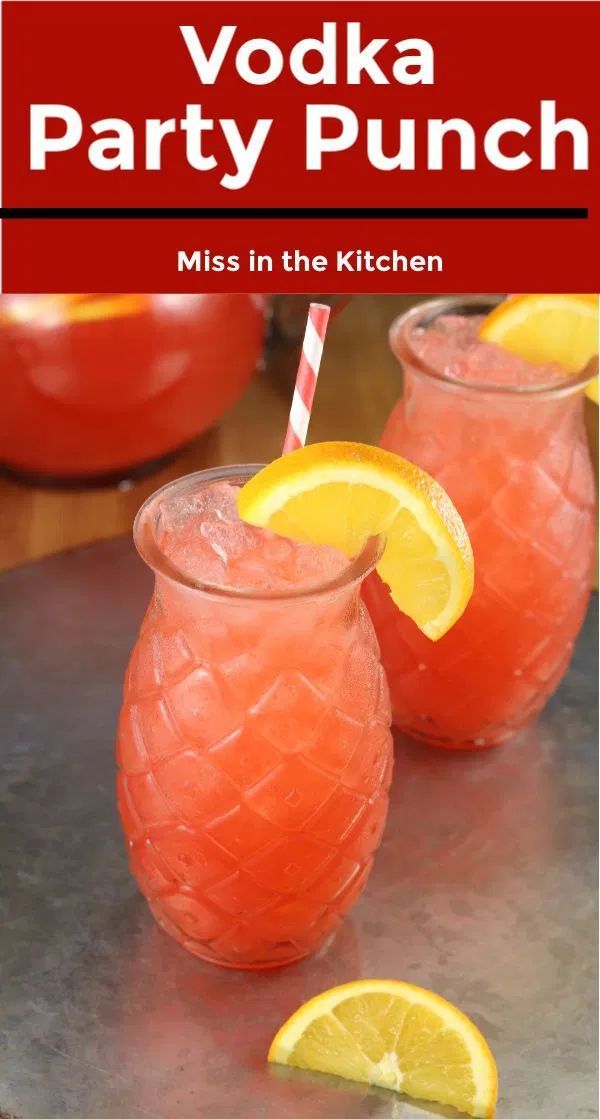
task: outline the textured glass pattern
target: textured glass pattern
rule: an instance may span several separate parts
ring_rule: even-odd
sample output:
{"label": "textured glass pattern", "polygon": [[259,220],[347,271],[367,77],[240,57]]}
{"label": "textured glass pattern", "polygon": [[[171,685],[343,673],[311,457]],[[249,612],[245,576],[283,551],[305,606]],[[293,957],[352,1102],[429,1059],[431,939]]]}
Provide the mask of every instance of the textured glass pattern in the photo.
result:
{"label": "textured glass pattern", "polygon": [[365,597],[378,634],[392,698],[395,722],[411,736],[442,746],[484,747],[503,741],[541,708],[565,672],[588,603],[594,543],[594,483],[582,417],[581,397],[522,399],[517,396],[494,397],[464,389],[457,394],[406,372],[406,393],[390,417],[382,442],[385,447],[407,457],[432,474],[448,492],[464,520],[472,543],[475,563],[475,590],[464,615],[448,634],[434,645],[395,609],[382,582],[372,575],[365,585]]}
{"label": "textured glass pattern", "polygon": [[192,953],[221,964],[246,967],[275,966],[306,955],[331,933],[363,890],[385,822],[392,763],[389,696],[373,628],[356,587],[306,601],[232,604],[179,588],[159,587],[145,620],[127,672],[117,746],[119,806],[132,870],[160,925]]}

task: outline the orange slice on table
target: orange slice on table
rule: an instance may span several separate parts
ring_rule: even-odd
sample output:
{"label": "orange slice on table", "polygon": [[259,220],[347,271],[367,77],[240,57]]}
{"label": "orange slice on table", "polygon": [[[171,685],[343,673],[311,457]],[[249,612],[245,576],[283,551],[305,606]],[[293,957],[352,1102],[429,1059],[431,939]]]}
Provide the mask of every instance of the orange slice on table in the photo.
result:
{"label": "orange slice on table", "polygon": [[286,1021],[273,1040],[268,1056],[268,1061],[330,1074],[398,1091],[414,1098],[449,1105],[479,1119],[492,1119],[496,1105],[498,1081],[494,1058],[480,1031],[460,1010],[436,994],[408,983],[390,980],[363,980],[330,989],[307,1002]]}
{"label": "orange slice on table", "polygon": [[441,637],[462,615],[473,590],[473,556],[466,530],[446,492],[428,474],[399,456],[376,447],[350,442],[323,442],[304,447],[272,462],[245,484],[238,497],[238,509],[241,519],[295,540],[333,546],[349,557],[357,555],[371,536],[385,535],[385,546],[376,570],[390,589],[392,600],[433,641]]}
{"label": "orange slice on table", "polygon": [[[534,364],[559,363],[570,374],[584,370],[599,352],[599,297],[595,294],[528,294],[509,297],[495,308],[484,320],[480,328],[480,337]],[[587,385],[586,394],[598,403],[598,377]]]}

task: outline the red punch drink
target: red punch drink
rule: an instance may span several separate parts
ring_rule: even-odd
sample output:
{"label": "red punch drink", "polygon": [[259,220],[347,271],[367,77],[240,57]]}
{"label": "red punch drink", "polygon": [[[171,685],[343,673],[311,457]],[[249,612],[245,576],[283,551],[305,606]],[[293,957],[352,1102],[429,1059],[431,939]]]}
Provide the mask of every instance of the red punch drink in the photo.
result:
{"label": "red punch drink", "polygon": [[0,412],[0,463],[16,472],[43,479],[70,481],[131,475],[142,465],[152,465],[211,426],[241,393],[251,377],[262,350],[264,323],[263,299],[246,294],[142,295],[98,295],[3,296],[0,300],[0,378],[2,382],[2,408]]}
{"label": "red punch drink", "polygon": [[372,625],[360,596],[360,584],[378,556],[370,544],[351,562],[333,548],[296,543],[241,522],[236,511],[237,490],[249,474],[242,468],[225,468],[186,477],[156,493],[139,512],[135,528],[136,547],[157,576],[155,590],[127,674],[117,750],[119,802],[132,870],[160,925],[192,953],[225,966],[255,968],[281,965],[310,953],[332,932],[363,890],[384,825],[392,763],[389,699]]}
{"label": "red punch drink", "polygon": [[384,431],[382,446],[406,456],[435,476],[453,500],[466,524],[473,549],[476,575],[474,593],[465,613],[450,632],[434,645],[395,609],[383,584],[374,576],[365,589],[366,599],[378,633],[397,725],[414,737],[442,747],[487,747],[508,738],[542,707],[566,670],[588,601],[594,537],[594,483],[584,430],[582,389],[587,377],[568,374],[556,365],[536,366],[480,338],[477,331],[489,305],[458,298],[419,306],[394,324],[391,345],[404,370],[404,393]]}

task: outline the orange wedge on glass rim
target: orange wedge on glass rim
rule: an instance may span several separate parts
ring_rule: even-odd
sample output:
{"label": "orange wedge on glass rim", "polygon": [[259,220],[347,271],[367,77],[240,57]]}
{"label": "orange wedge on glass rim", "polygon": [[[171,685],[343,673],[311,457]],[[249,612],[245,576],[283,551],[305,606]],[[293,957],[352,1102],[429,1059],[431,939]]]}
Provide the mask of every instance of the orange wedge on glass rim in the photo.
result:
{"label": "orange wedge on glass rim", "polygon": [[[571,375],[587,368],[599,351],[599,296],[595,294],[527,294],[511,296],[499,304],[482,322],[479,333],[482,339],[496,344],[514,354],[538,365],[558,363]],[[586,394],[598,404],[598,378],[594,377],[586,388]]]}
{"label": "orange wedge on glass rim", "polygon": [[349,557],[357,555],[370,537],[382,535],[386,543],[376,568],[399,609],[412,618],[429,639],[437,640],[460,618],[472,594],[474,576],[472,551],[464,525],[446,492],[425,472],[399,456],[379,448],[352,442],[323,442],[304,447],[270,463],[245,484],[238,497],[238,511],[242,520],[295,540],[333,546]]}
{"label": "orange wedge on glass rim", "polygon": [[398,1091],[415,1099],[449,1105],[477,1119],[491,1119],[495,1110],[498,1086],[497,1070],[493,1056],[484,1038],[472,1021],[453,1005],[434,993],[408,983],[390,980],[361,980],[330,989],[307,1002],[286,1021],[273,1040],[267,1057],[270,1062],[321,1072]]}

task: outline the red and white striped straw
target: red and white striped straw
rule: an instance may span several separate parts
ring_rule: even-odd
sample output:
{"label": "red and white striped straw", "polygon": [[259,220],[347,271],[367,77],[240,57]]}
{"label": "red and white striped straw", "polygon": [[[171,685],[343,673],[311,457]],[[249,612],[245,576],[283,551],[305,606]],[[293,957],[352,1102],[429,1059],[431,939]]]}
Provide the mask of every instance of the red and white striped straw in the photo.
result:
{"label": "red and white striped straw", "polygon": [[314,303],[310,303],[309,311],[287,430],[282,451],[283,455],[304,446],[306,439],[315,392],[325,336],[330,312],[330,306]]}

